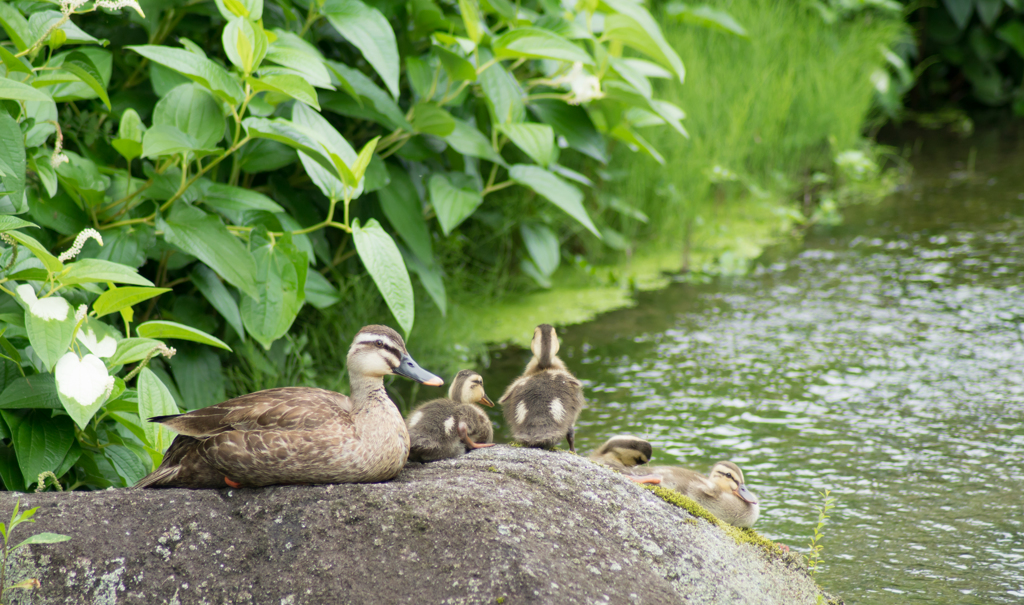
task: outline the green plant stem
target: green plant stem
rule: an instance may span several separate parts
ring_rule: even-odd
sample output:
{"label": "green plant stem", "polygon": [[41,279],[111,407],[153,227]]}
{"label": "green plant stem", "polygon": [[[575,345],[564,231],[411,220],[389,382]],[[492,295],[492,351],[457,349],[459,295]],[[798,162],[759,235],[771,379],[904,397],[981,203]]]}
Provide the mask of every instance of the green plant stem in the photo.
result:
{"label": "green plant stem", "polygon": [[508,180],[501,183],[494,185],[489,185],[481,191],[481,196],[485,196],[489,194],[516,185],[515,181]]}

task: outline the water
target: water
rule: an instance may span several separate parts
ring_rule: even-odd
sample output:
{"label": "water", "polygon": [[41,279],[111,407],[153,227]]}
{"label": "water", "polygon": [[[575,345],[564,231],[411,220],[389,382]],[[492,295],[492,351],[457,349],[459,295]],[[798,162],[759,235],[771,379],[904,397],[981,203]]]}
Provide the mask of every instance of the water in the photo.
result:
{"label": "water", "polygon": [[[639,305],[563,331],[562,357],[585,383],[589,404],[577,426],[580,452],[588,452],[612,434],[631,433],[648,438],[655,446],[655,463],[686,465],[706,472],[714,461],[730,458],[743,468],[749,486],[762,500],[762,515],[755,527],[767,536],[804,552],[817,520],[818,492],[828,489],[839,501],[826,528],[819,583],[853,603],[1024,603],[1024,169],[1024,137],[1012,132],[989,132],[966,142],[926,136],[913,160],[916,173],[908,187],[878,205],[853,209],[842,227],[812,232],[800,249],[767,254],[752,276],[699,286],[682,284],[640,297]],[[485,378],[493,396],[520,371],[528,353],[511,348],[502,352]],[[973,145],[978,149],[973,173],[966,164]]]}

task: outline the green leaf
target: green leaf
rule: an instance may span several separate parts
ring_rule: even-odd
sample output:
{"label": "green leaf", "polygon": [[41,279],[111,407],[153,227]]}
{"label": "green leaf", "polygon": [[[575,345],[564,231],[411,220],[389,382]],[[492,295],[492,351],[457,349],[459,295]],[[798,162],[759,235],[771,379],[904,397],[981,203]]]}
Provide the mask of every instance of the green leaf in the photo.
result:
{"label": "green leaf", "polygon": [[43,264],[46,269],[52,272],[58,273],[64,269],[64,265],[54,256],[39,242],[30,236],[19,231],[9,231],[8,236],[29,249]]}
{"label": "green leaf", "polygon": [[247,17],[253,21],[259,21],[263,15],[264,0],[214,0],[218,10],[225,20],[229,21],[236,16]]}
{"label": "green leaf", "polygon": [[414,255],[409,253],[403,248],[402,251],[407,267],[417,275],[428,294],[441,312],[444,317],[447,313],[447,298],[441,268],[433,262],[427,263]]}
{"label": "green leaf", "polygon": [[371,219],[362,227],[357,218],[353,223],[353,240],[359,256],[405,334],[409,334],[413,326],[415,318],[414,296],[409,276],[400,252],[391,237],[381,227],[375,219]]}
{"label": "green leaf", "polygon": [[503,158],[495,151],[487,137],[470,123],[454,118],[454,127],[450,134],[445,137],[445,141],[456,151],[461,154],[480,158],[504,166],[506,164]]}
{"label": "green leaf", "polygon": [[69,54],[65,57],[61,67],[64,71],[68,71],[76,76],[100,98],[109,110],[111,109],[111,103],[106,91],[106,84],[98,69],[87,55],[81,52],[76,51]]}
{"label": "green leaf", "polygon": [[[209,347],[186,345],[178,347],[177,354],[170,360],[170,364],[183,408],[191,410],[204,408],[227,400],[225,386],[226,382],[219,354]],[[248,349],[251,343],[246,343]]]}
{"label": "green leaf", "polygon": [[268,39],[261,26],[255,26],[251,20],[242,16],[230,20],[223,30],[222,35],[222,43],[225,53],[231,62],[247,76],[259,67],[268,50]]}
{"label": "green leaf", "polygon": [[149,158],[157,158],[163,156],[169,156],[201,150],[201,145],[195,138],[170,125],[155,125],[147,131],[143,137],[142,156]]}
{"label": "green leaf", "polygon": [[616,40],[646,55],[674,72],[681,83],[685,77],[685,70],[682,62],[678,55],[665,39],[658,24],[643,6],[630,0],[599,0],[617,13],[606,16],[603,37]]}
{"label": "green leaf", "polygon": [[306,302],[318,309],[325,309],[339,302],[341,298],[337,289],[322,275],[316,271],[308,271],[305,287],[305,294]]}
{"label": "green leaf", "polygon": [[25,313],[25,326],[31,345],[48,370],[52,370],[60,357],[67,352],[71,342],[75,325],[74,316],[69,305],[66,317],[62,320],[45,320],[35,315],[28,309]]}
{"label": "green leaf", "polygon": [[141,302],[172,290],[168,288],[140,287],[129,286],[105,291],[93,304],[93,311],[100,317],[129,308]]}
{"label": "green leaf", "polygon": [[238,105],[244,99],[244,92],[236,80],[224,69],[212,61],[187,50],[155,45],[125,46],[154,62],[165,66],[187,77],[212,91],[215,95],[233,105]]}
{"label": "green leaf", "polygon": [[8,99],[22,101],[34,101],[49,102],[53,100],[49,95],[33,87],[5,77],[0,77],[0,99]]}
{"label": "green leaf", "polygon": [[33,74],[31,67],[13,54],[4,47],[0,47],[0,61],[1,59],[7,69],[8,73],[17,72],[25,73],[31,75]]}
{"label": "green leaf", "polygon": [[[488,105],[497,123],[522,122],[525,118],[524,94],[519,84],[511,74],[499,63],[494,63],[480,75],[481,87]],[[481,52],[481,61],[486,61],[490,58],[485,58],[488,53]]]}
{"label": "green leaf", "polygon": [[542,288],[552,288],[552,281],[539,270],[532,260],[528,259],[522,259],[520,262],[520,267],[521,271],[536,281]]}
{"label": "green leaf", "polygon": [[125,339],[119,342],[115,353],[108,359],[108,363],[114,366],[127,364],[143,360],[151,351],[163,344],[157,340],[146,338],[133,338]]}
{"label": "green leaf", "polygon": [[523,27],[510,30],[491,42],[495,55],[498,59],[515,58],[550,59],[559,61],[578,62],[588,65],[594,65],[593,58],[581,48],[550,30],[530,27]]}
{"label": "green leaf", "polygon": [[56,469],[67,453],[75,439],[74,429],[71,420],[65,416],[53,416],[50,410],[37,410],[30,412],[23,417],[16,427],[12,427],[12,442],[17,456],[19,467],[26,482],[26,488],[37,481],[39,474]]}
{"label": "green leaf", "polygon": [[546,225],[534,223],[522,223],[519,228],[524,243],[537,269],[546,277],[550,277],[560,264],[560,250],[558,238],[554,232]]}
{"label": "green leaf", "polygon": [[[24,480],[18,467],[15,453],[13,447],[7,446],[0,446],[0,477],[3,481],[5,489],[9,491],[20,491],[25,490]],[[0,4],[0,8],[6,5]],[[4,525],[0,525],[1,530]]]}
{"label": "green leaf", "polygon": [[455,82],[462,81],[476,81],[477,77],[476,69],[470,61],[454,52],[436,45],[432,47],[432,51],[440,60],[451,81]]}
{"label": "green leaf", "polygon": [[[335,166],[320,144],[316,133],[291,121],[280,118],[269,119],[252,117],[243,120],[242,124],[249,136],[255,138],[263,138],[283,143],[299,151],[324,168],[328,174],[335,174]],[[298,110],[307,106],[298,104],[293,110],[293,114]],[[353,160],[356,156],[353,149],[352,154]]]}
{"label": "green leaf", "polygon": [[333,93],[325,93],[320,96],[321,106],[343,115],[376,121],[391,129],[402,128],[408,130],[412,129],[405,118],[404,112],[390,95],[360,71],[338,62],[327,61],[326,64],[339,80],[348,84],[345,89],[349,94]]}
{"label": "green leaf", "polygon": [[137,326],[136,331],[140,337],[158,339],[179,339],[202,343],[230,351],[233,351],[226,343],[200,330],[174,322],[159,320],[153,320]]}
{"label": "green leaf", "polygon": [[11,549],[12,552],[23,546],[33,544],[51,544],[63,542],[70,540],[70,536],[48,532],[41,532],[43,533],[36,534],[24,540]]}
{"label": "green leaf", "polygon": [[291,326],[305,299],[305,283],[309,259],[295,247],[288,235],[273,242],[260,238],[254,233],[252,242],[261,244],[252,250],[257,266],[257,285],[260,295],[258,299],[244,298],[241,304],[241,316],[246,329],[265,349],[269,349],[273,342],[285,334]]}
{"label": "green leaf", "polygon": [[319,111],[320,107],[316,92],[308,82],[298,75],[286,74],[278,74],[276,75],[265,75],[259,78],[247,77],[246,81],[257,91],[272,91],[286,95],[314,108]]}
{"label": "green leaf", "polygon": [[[743,38],[749,38],[746,30],[727,12],[708,5],[691,6],[680,2],[671,2],[665,8],[666,14],[680,22],[712,30],[730,34]],[[994,0],[999,3],[1003,0]]]}
{"label": "green leaf", "polygon": [[971,18],[974,8],[975,0],[943,0],[943,3],[948,11],[949,15],[957,26],[961,31],[965,29]]}
{"label": "green leaf", "polygon": [[570,105],[562,101],[545,99],[532,102],[530,108],[533,114],[540,120],[552,126],[556,134],[565,138],[570,147],[603,163],[607,163],[609,159],[605,139],[597,130],[586,111],[582,107]]}
{"label": "green leaf", "polygon": [[129,162],[139,157],[143,154],[143,148],[141,142],[137,142],[129,139],[118,138],[111,141],[111,144],[117,152]]}
{"label": "green leaf", "polygon": [[0,24],[10,39],[14,44],[18,51],[24,51],[31,47],[36,38],[33,34],[28,22],[16,8],[10,3],[4,2],[0,4]]}
{"label": "green leaf", "polygon": [[688,136],[680,121],[686,116],[681,109],[668,102],[656,99],[652,99],[642,94],[626,82],[614,81],[605,81],[604,86],[604,91],[607,98],[617,100],[632,106],[648,110],[656,114],[683,136]]}
{"label": "green leaf", "polygon": [[1016,52],[1019,56],[1024,57],[1024,24],[1020,21],[1009,21],[997,29],[995,33],[996,37],[1010,45]]}
{"label": "green leaf", "polygon": [[439,173],[431,174],[428,184],[430,198],[443,232],[446,236],[472,214],[479,207],[483,200],[479,191],[455,187],[446,175]]}
{"label": "green leaf", "polygon": [[117,445],[111,444],[104,448],[103,455],[113,466],[115,470],[122,480],[125,487],[130,487],[146,476],[148,470],[140,458],[130,449],[122,445]]}
{"label": "green leaf", "polygon": [[481,18],[478,0],[458,0],[458,4],[467,33],[467,37],[478,45],[484,35],[480,24]]}
{"label": "green leaf", "polygon": [[554,132],[552,127],[545,124],[522,123],[501,125],[501,129],[512,141],[519,148],[538,164],[545,167],[549,166],[555,159],[555,153]]}
{"label": "green leaf", "polygon": [[283,208],[267,196],[258,192],[243,188],[202,179],[199,181],[200,187],[199,199],[204,203],[217,210],[234,211],[259,210],[275,213],[284,212]]}
{"label": "green leaf", "polygon": [[413,107],[412,124],[415,132],[443,137],[450,135],[455,127],[455,120],[449,113],[433,102],[421,102]]}
{"label": "green leaf", "polygon": [[158,126],[171,126],[190,137],[200,149],[214,149],[224,137],[225,129],[225,120],[219,103],[213,95],[205,89],[193,83],[187,83],[174,88],[158,101],[153,111],[152,123],[155,130]]}
{"label": "green leaf", "polygon": [[76,285],[86,283],[101,283],[110,282],[152,287],[154,284],[144,277],[138,274],[137,270],[127,266],[105,260],[90,258],[82,258],[66,266],[66,271],[58,278],[63,285]]}
{"label": "green leaf", "polygon": [[0,395],[0,409],[15,409],[38,408],[53,410],[61,409],[62,405],[58,397],[54,375],[50,373],[43,373],[18,378],[9,384]]}
{"label": "green leaf", "polygon": [[18,123],[6,112],[0,111],[0,159],[6,167],[7,176],[0,177],[0,202],[5,198],[4,191],[10,198],[10,205],[19,211],[24,211],[25,188],[26,178],[26,154],[23,135]]}
{"label": "green leaf", "polygon": [[208,214],[197,208],[178,203],[171,214],[165,219],[161,216],[157,216],[157,228],[163,230],[165,239],[185,252],[198,258],[241,291],[253,297],[259,296],[255,283],[256,266],[252,256],[242,243],[229,232],[217,216]]}
{"label": "green leaf", "polygon": [[293,33],[275,29],[274,34],[279,37],[269,46],[265,60],[295,71],[303,76],[309,84],[315,87],[333,90],[330,72],[324,64],[324,58],[317,48],[313,46]]}
{"label": "green leaf", "polygon": [[[138,405],[139,417],[144,420],[157,416],[178,414],[179,410],[170,392],[160,379],[148,368],[144,368],[140,373],[137,383],[139,400]],[[143,422],[142,426],[148,445],[161,452],[169,446],[173,438],[169,430],[158,423],[150,422]]]}
{"label": "green leaf", "polygon": [[600,233],[594,225],[582,204],[583,196],[579,189],[552,173],[537,166],[518,164],[511,167],[509,171],[510,178],[520,184],[528,187],[557,206],[579,222],[597,237],[601,238]]}
{"label": "green leaf", "polygon": [[369,6],[358,0],[327,0],[323,5],[321,12],[338,32],[361,51],[364,57],[381,77],[393,97],[397,99],[400,93],[399,86],[400,63],[396,37],[386,17],[376,8]]}
{"label": "green leaf", "polygon": [[[303,105],[295,105],[292,112],[293,121],[298,126],[304,128],[312,140],[310,145],[318,145],[322,153],[333,154],[339,158],[346,168],[355,164],[359,156],[351,146],[323,116]],[[329,199],[341,200],[347,196],[355,200],[362,192],[362,186],[348,186],[343,182],[336,163],[332,160],[327,170],[321,169],[322,164],[313,156],[308,155],[304,150],[300,150],[300,160],[312,180]]]}
{"label": "green leaf", "polygon": [[430,234],[423,213],[422,203],[414,185],[406,170],[393,164],[388,164],[390,182],[388,186],[378,191],[377,195],[383,212],[394,229],[417,258],[428,264],[434,263]]}

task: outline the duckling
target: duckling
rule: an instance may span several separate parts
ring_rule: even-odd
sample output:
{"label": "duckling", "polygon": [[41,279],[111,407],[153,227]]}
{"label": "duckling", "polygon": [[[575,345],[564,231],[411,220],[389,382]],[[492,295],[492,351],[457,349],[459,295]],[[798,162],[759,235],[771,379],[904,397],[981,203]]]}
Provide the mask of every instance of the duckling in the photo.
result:
{"label": "duckling", "polygon": [[733,462],[723,461],[714,465],[708,478],[695,471],[669,466],[660,466],[651,468],[651,473],[662,477],[661,486],[672,489],[693,499],[722,521],[740,527],[751,527],[759,516],[759,503],[757,497],[747,489],[741,469]]}
{"label": "duckling", "polygon": [[556,355],[559,349],[559,342],[554,328],[546,324],[536,327],[531,343],[532,358],[522,375],[509,386],[499,401],[502,405],[504,416],[515,440],[528,447],[552,448],[564,438],[568,440],[570,451],[575,452],[574,424],[585,404],[581,382],[570,373],[564,363]]}
{"label": "duckling", "polygon": [[476,372],[469,370],[460,370],[451,384],[448,398],[429,401],[416,408],[406,420],[411,440],[410,460],[424,462],[456,457],[470,450],[492,446],[493,430],[490,420],[485,412],[474,404],[479,403],[489,406],[495,405],[484,393],[482,377]]}
{"label": "duckling", "polygon": [[138,482],[135,487],[184,487],[188,488],[253,487],[280,484],[363,483],[386,481],[396,476],[405,464],[411,446],[405,422],[384,388],[382,376],[395,373],[434,387],[443,384],[443,380],[419,367],[409,354],[401,335],[386,326],[374,325],[363,327],[356,335],[347,355],[352,397],[319,388],[297,387],[277,388],[244,395],[213,406],[182,414],[149,418],[178,432],[158,469]]}
{"label": "duckling", "polygon": [[598,449],[590,453],[589,458],[594,461],[607,466],[621,473],[634,482],[641,483],[658,484],[662,481],[660,477],[651,474],[641,475],[638,469],[639,465],[645,464],[649,461],[653,451],[652,445],[646,440],[628,435],[618,435],[610,438]]}

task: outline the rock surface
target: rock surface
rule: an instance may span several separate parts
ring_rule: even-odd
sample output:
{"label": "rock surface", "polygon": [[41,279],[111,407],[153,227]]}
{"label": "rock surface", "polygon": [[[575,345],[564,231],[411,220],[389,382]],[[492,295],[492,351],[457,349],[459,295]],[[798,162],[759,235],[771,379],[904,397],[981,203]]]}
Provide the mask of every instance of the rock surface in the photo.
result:
{"label": "rock surface", "polygon": [[68,543],[25,546],[13,560],[12,581],[37,576],[41,589],[7,593],[8,603],[184,604],[453,603],[644,603],[815,604],[820,589],[802,569],[749,543],[739,544],[720,529],[580,456],[497,445],[453,460],[411,465],[390,483],[365,485],[290,486],[234,490],[112,490],[88,493],[3,494],[0,498],[0,517],[8,517],[17,496],[23,508],[39,506],[35,524],[19,526],[12,542],[46,530],[73,536]]}

